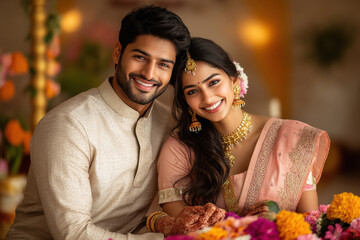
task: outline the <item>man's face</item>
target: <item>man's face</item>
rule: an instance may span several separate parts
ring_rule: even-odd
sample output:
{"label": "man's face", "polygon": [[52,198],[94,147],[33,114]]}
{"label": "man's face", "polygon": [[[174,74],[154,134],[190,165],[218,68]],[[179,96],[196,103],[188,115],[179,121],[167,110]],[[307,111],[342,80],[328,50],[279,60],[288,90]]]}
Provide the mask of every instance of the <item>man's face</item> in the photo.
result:
{"label": "man's face", "polygon": [[113,56],[114,62],[118,64],[115,75],[116,81],[119,87],[117,92],[115,86],[114,88],[118,94],[129,106],[140,105],[146,105],[150,103],[165,91],[169,83],[174,65],[176,60],[176,50],[175,46],[171,41],[151,35],[139,35],[134,42],[127,45],[120,59],[120,56],[116,57],[115,51],[118,50],[118,56],[121,47],[119,44],[115,47]]}

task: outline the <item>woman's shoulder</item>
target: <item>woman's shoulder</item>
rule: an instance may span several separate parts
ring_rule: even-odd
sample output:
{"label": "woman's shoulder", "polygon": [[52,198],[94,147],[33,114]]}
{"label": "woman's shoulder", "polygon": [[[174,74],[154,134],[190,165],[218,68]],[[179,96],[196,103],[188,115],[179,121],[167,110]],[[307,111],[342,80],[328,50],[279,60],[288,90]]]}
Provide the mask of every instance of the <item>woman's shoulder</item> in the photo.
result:
{"label": "woman's shoulder", "polygon": [[163,146],[162,151],[167,151],[176,152],[180,153],[181,151],[183,153],[188,151],[188,148],[186,144],[179,139],[178,130],[179,129],[174,129],[169,136],[165,142]]}

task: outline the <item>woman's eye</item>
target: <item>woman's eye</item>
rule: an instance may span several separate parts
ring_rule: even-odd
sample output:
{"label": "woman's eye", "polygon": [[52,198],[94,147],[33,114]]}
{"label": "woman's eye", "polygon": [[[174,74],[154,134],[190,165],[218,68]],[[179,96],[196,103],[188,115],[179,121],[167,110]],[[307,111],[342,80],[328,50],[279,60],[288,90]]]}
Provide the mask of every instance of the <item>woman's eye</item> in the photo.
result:
{"label": "woman's eye", "polygon": [[210,82],[209,85],[210,86],[212,86],[218,83],[220,80],[214,80]]}
{"label": "woman's eye", "polygon": [[191,90],[186,93],[188,95],[192,95],[196,93],[198,91],[196,90]]}

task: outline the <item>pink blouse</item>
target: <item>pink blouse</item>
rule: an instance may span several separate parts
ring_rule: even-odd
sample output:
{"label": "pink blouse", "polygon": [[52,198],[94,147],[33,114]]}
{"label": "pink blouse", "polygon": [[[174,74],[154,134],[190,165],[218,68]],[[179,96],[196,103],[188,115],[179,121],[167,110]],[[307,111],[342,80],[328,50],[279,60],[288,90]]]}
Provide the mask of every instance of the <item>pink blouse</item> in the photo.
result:
{"label": "pink blouse", "polygon": [[[256,145],[247,171],[229,177],[240,209],[248,209],[254,204],[259,201],[267,199],[275,201],[279,204],[282,209],[296,210],[297,205],[303,191],[311,190],[316,188],[316,183],[319,181],[328,152],[330,143],[327,133],[301,122],[292,120],[284,120],[271,118],[267,121],[261,133]],[[183,180],[176,183],[176,181],[187,175],[191,169],[194,159],[190,158],[190,149],[178,139],[176,133],[175,136],[169,137],[162,149],[158,162],[158,172],[159,204],[182,200],[183,198],[182,193],[187,185],[187,181]],[[217,207],[225,208],[224,196],[220,194],[216,202]]]}

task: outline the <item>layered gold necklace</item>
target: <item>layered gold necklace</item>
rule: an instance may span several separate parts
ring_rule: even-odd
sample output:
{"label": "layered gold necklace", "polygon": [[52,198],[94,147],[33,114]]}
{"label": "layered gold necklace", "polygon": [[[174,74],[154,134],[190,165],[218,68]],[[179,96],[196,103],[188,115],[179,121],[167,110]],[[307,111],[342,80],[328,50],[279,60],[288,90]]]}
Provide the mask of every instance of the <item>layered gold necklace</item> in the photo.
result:
{"label": "layered gold necklace", "polygon": [[230,166],[231,167],[234,165],[235,161],[235,157],[231,152],[231,146],[237,143],[246,139],[248,134],[252,129],[252,125],[251,116],[244,111],[243,112],[243,117],[241,122],[237,129],[234,130],[234,131],[227,135],[222,136],[224,152],[225,154],[225,158],[227,158]]}

